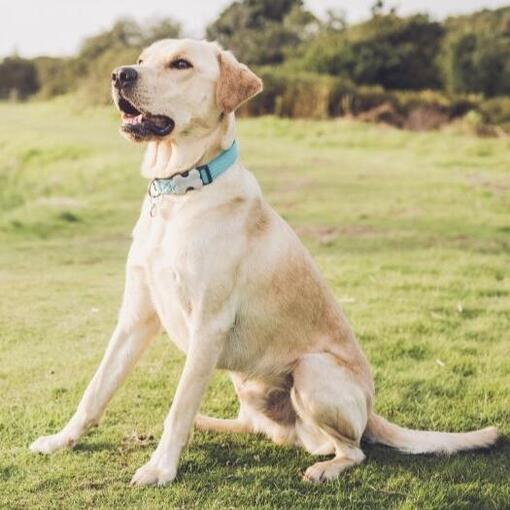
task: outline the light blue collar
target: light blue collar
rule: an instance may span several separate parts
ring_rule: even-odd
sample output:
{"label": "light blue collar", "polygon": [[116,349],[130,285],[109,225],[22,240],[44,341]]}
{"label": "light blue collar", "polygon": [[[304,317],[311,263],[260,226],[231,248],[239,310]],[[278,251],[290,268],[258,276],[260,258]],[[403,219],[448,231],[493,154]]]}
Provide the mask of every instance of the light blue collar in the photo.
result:
{"label": "light blue collar", "polygon": [[211,184],[214,180],[228,169],[237,160],[239,153],[236,141],[229,148],[223,151],[217,156],[207,163],[196,167],[184,172],[175,174],[168,178],[156,178],[152,180],[148,190],[149,196],[153,199],[165,194],[172,194],[181,195],[186,193],[191,190],[197,190],[206,185]]}

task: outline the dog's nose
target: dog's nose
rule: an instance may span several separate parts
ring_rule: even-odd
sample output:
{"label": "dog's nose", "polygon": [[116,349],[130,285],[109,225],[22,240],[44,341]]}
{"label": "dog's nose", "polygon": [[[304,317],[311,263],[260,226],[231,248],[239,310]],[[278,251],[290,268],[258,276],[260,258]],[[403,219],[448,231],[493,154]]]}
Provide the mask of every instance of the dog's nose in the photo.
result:
{"label": "dog's nose", "polygon": [[119,67],[114,70],[112,74],[112,81],[114,85],[118,88],[122,88],[133,83],[137,80],[138,74],[134,68],[130,67]]}

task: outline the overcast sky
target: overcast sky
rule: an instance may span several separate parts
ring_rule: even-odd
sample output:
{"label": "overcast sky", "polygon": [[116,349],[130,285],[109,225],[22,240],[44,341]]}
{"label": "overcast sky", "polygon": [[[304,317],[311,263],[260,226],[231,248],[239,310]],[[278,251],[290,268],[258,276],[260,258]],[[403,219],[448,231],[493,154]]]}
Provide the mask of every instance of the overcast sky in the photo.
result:
{"label": "overcast sky", "polygon": [[[180,21],[186,34],[195,37],[202,37],[205,27],[232,0],[34,0],[0,0],[0,55],[5,55],[17,51],[20,55],[29,57],[42,54],[51,55],[74,54],[83,38],[109,27],[116,18],[129,16],[141,21],[160,16],[172,17]],[[494,8],[506,5],[510,5],[510,1],[492,0],[387,0],[387,5],[398,5],[400,13],[428,12],[435,18],[440,19],[450,14],[465,13],[484,8]],[[351,22],[366,18],[373,0],[309,0],[305,2],[310,9],[320,16],[328,8],[343,9]]]}

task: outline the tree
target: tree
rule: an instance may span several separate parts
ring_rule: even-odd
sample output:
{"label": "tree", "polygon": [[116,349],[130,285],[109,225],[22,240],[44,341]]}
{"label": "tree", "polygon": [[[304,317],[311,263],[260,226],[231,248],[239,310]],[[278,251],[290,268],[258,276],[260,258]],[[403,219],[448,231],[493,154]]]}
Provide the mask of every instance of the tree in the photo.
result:
{"label": "tree", "polygon": [[85,39],[81,47],[77,58],[85,62],[92,62],[101,55],[105,53],[130,48],[135,48],[141,51],[145,47],[157,40],[165,38],[175,38],[179,36],[181,28],[179,23],[169,18],[149,23],[145,25],[141,25],[128,18],[116,21],[111,29]]}
{"label": "tree", "polygon": [[383,13],[384,5],[384,1],[382,0],[375,0],[370,9],[373,18],[374,17],[380,15]]}
{"label": "tree", "polygon": [[485,10],[469,15],[450,18],[446,20],[445,25],[446,34],[438,60],[442,74],[443,86],[452,93],[481,93],[487,96],[510,95],[510,62],[508,58],[510,54],[510,6],[495,10]]}
{"label": "tree", "polygon": [[14,96],[23,99],[36,92],[38,88],[37,72],[34,63],[16,56],[12,56],[4,59],[0,64],[0,98],[8,98]]}
{"label": "tree", "polygon": [[141,47],[143,44],[143,36],[141,28],[135,21],[126,18],[119,20],[113,25],[111,29],[85,39],[81,46],[78,57],[85,62],[91,62],[105,52],[115,49],[130,47]]}
{"label": "tree", "polygon": [[325,19],[322,23],[321,29],[324,31],[335,32],[340,32],[346,29],[347,27],[346,13],[344,11],[335,9],[327,9],[325,15]]}
{"label": "tree", "polygon": [[328,74],[347,77],[359,84],[378,84],[390,89],[419,89],[440,87],[441,83],[436,60],[443,34],[443,29],[439,23],[431,22],[426,15],[418,15],[407,18],[402,18],[393,13],[384,15],[378,14],[366,22],[337,32],[325,31],[313,41],[302,47],[297,54],[303,69]]}
{"label": "tree", "polygon": [[40,98],[48,98],[67,93],[74,89],[80,75],[76,66],[74,59],[70,58],[38,57],[32,61],[37,71],[37,78],[39,86],[37,93]]}
{"label": "tree", "polygon": [[181,24],[170,18],[167,18],[155,21],[142,28],[143,34],[143,46],[147,46],[160,39],[175,38],[179,38],[181,31]]}
{"label": "tree", "polygon": [[281,63],[284,59],[286,50],[316,35],[319,29],[320,23],[315,16],[305,9],[302,0],[243,0],[230,4],[207,29],[207,37],[211,40],[216,40],[227,49],[233,51],[240,60],[247,63],[256,65]]}

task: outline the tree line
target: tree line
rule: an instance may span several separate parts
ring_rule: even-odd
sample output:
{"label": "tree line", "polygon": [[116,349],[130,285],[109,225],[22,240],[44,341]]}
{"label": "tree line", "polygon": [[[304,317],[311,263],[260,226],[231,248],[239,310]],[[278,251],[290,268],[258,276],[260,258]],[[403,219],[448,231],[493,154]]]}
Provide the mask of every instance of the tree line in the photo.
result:
{"label": "tree line", "polygon": [[[321,20],[307,9],[302,0],[238,0],[227,6],[206,29],[206,36],[233,51],[240,60],[254,67],[281,86],[285,78],[289,86],[305,76],[319,84],[342,82],[343,87],[378,87],[386,91],[411,91],[430,90],[449,95],[462,94],[477,94],[486,98],[510,95],[510,7],[493,10],[485,10],[466,16],[451,17],[442,22],[434,21],[424,14],[404,17],[380,0],[373,4],[369,18],[365,22],[349,25],[342,13],[330,11]],[[12,96],[24,98],[34,95],[45,98],[74,91],[82,92],[91,103],[109,101],[109,74],[112,68],[120,64],[134,62],[140,50],[155,40],[167,37],[177,37],[182,34],[181,25],[170,18],[150,24],[141,24],[129,19],[121,19],[109,30],[84,40],[77,54],[70,58],[39,57],[29,60],[14,56],[7,57],[0,64],[0,99]]]}

